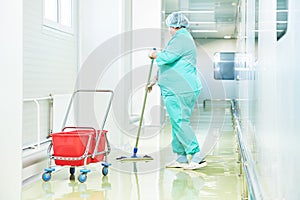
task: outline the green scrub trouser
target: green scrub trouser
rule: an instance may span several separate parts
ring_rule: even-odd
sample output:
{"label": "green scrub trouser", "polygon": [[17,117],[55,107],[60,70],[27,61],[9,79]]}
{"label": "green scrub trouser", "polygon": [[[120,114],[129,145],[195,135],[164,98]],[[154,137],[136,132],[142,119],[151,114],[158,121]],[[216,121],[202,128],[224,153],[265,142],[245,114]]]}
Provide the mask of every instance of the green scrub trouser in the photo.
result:
{"label": "green scrub trouser", "polygon": [[172,146],[173,152],[182,155],[186,155],[190,154],[192,155],[200,151],[200,148],[197,139],[193,130],[190,124],[190,118],[195,104],[200,94],[200,91],[194,91],[196,92],[178,94],[176,95],[167,95],[163,97],[166,108],[169,115],[172,127]]}

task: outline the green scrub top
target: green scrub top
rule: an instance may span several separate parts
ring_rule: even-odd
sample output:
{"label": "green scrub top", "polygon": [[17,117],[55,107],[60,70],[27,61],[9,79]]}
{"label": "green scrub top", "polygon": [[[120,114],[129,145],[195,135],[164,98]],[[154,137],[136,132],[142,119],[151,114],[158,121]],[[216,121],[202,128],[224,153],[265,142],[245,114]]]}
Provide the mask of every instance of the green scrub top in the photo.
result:
{"label": "green scrub top", "polygon": [[196,67],[197,53],[196,46],[193,39],[191,35],[186,28],[180,28],[169,41],[166,47],[162,51],[157,53],[156,61],[158,65],[159,69],[158,78],[158,84],[161,89],[161,93],[163,96],[168,95],[175,95],[177,94],[195,92],[201,90],[202,86]]}

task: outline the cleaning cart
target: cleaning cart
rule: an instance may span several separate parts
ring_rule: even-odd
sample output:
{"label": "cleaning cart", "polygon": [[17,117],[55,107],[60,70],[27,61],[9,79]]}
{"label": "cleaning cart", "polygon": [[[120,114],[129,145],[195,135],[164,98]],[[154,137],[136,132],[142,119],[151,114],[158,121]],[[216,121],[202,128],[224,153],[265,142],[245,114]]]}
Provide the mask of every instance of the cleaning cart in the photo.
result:
{"label": "cleaning cart", "polygon": [[[70,166],[70,179],[74,179],[75,167],[81,166],[84,168],[79,171],[81,172],[78,178],[79,182],[84,183],[87,178],[87,174],[91,171],[87,168],[87,164],[101,162],[102,166],[102,173],[105,177],[108,173],[108,168],[110,165],[107,161],[107,156],[111,150],[109,143],[107,139],[107,130],[104,130],[105,123],[112,103],[113,95],[113,91],[109,90],[76,90],[73,94],[70,100],[65,117],[63,123],[63,127],[61,132],[53,133],[51,135],[52,140],[48,148],[49,162],[48,168],[45,168],[43,173],[42,178],[45,182],[49,181],[51,178],[51,173],[55,170],[55,166]],[[100,130],[98,130],[94,127],[84,126],[65,126],[70,113],[71,108],[74,103],[74,99],[79,96],[80,93],[92,94],[95,93],[109,93],[109,98],[107,107],[105,112]],[[56,165],[53,165],[53,160]]]}

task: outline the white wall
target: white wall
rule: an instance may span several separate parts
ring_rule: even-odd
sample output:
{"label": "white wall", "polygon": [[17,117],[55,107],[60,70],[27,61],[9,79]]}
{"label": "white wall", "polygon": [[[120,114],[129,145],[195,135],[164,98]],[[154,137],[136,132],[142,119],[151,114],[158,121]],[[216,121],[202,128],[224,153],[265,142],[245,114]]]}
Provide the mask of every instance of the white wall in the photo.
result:
{"label": "white wall", "polygon": [[[54,95],[70,93],[74,90],[77,71],[78,66],[77,61],[77,0],[74,0],[74,34],[68,34],[52,29],[48,28],[43,25],[43,0],[33,0],[31,1],[24,1],[23,10],[23,23],[24,50],[23,90],[24,98],[31,98],[46,97],[50,94]],[[36,143],[36,123],[37,123],[35,102],[24,102],[23,119],[23,145],[30,145]],[[48,101],[40,101],[41,117],[41,128],[42,140],[44,140],[49,133],[49,105]]]}
{"label": "white wall", "polygon": [[79,33],[80,37],[79,41],[80,45],[80,64],[82,65],[87,58],[90,54],[94,50],[100,45],[112,37],[120,33],[121,31],[122,2],[119,0],[105,1],[105,2],[97,0],[87,0],[83,1],[79,1],[79,27],[80,25]]}
{"label": "white wall", "polygon": [[150,28],[160,28],[161,26],[161,16],[161,1],[159,0],[148,1],[146,0],[134,0],[132,1],[133,7],[133,11],[132,15],[133,23],[133,29]]}
{"label": "white wall", "polygon": [[[267,190],[266,196],[270,199],[298,199],[300,194],[299,190],[297,186],[300,180],[298,170],[300,166],[298,144],[299,138],[299,111],[300,113],[299,103],[300,89],[296,86],[299,79],[299,55],[296,53],[299,52],[299,35],[300,31],[299,24],[300,17],[299,13],[300,5],[298,0],[289,0],[288,30],[285,36],[277,42],[276,37],[268,36],[262,33],[261,38],[262,41],[259,46],[259,59],[264,60],[259,65],[261,79],[257,87],[259,100],[259,108],[263,108],[264,112],[257,112],[258,121],[257,125],[258,131],[258,142],[261,150],[259,162],[261,163],[259,166],[260,171],[263,175],[261,177],[264,181],[264,185]],[[275,16],[265,14],[261,25],[269,30],[273,30],[272,34],[274,34],[274,24],[268,25],[270,21],[275,22]],[[266,11],[272,13],[277,4],[272,1],[266,1],[260,5]],[[271,56],[273,52],[275,56]]]}
{"label": "white wall", "polygon": [[[298,199],[300,194],[298,185],[300,178],[298,170],[300,166],[299,145],[299,130],[300,110],[299,103],[300,91],[297,85],[299,78],[299,53],[299,36],[300,32],[299,23],[300,16],[299,15],[300,4],[298,0],[289,0],[288,25],[287,33],[278,41],[276,39],[276,6],[276,1],[270,0],[260,1],[259,24],[258,53],[258,59],[256,65],[256,77],[255,81],[249,81],[245,84],[239,87],[240,93],[250,101],[239,104],[242,116],[241,121],[243,125],[245,137],[249,145],[255,164],[255,168],[258,173],[258,180],[261,185],[264,199]],[[255,47],[252,40],[252,46],[245,48],[250,54]],[[246,27],[251,31],[252,27]]]}
{"label": "white wall", "polygon": [[1,129],[1,134],[0,147],[2,163],[0,167],[1,171],[0,195],[0,199],[12,199],[16,200],[21,199],[21,147],[22,135],[21,137],[22,129],[22,79],[23,81],[22,72],[23,67],[22,50],[23,52],[22,29],[22,1],[7,1],[1,0],[0,15],[0,23],[1,27],[0,40],[1,45],[0,46],[0,63],[1,71],[0,75],[1,101],[0,107],[1,113],[0,119]]}
{"label": "white wall", "polygon": [[[132,17],[132,30],[138,30],[145,29],[142,34],[137,34],[133,33],[133,44],[136,44],[138,40],[145,40],[144,45],[146,46],[140,45],[142,46],[134,45],[138,48],[132,54],[132,64],[133,70],[144,65],[146,69],[143,74],[140,73],[138,74],[133,71],[133,76],[136,75],[135,78],[139,77],[142,79],[142,83],[146,84],[148,76],[150,67],[151,60],[149,59],[148,55],[150,51],[154,47],[158,49],[163,48],[160,44],[161,44],[161,24],[164,19],[161,19],[161,1],[159,0],[154,1],[140,0],[133,0]],[[150,116],[150,112],[152,108],[156,106],[160,106],[160,91],[156,85],[153,90],[147,97],[147,101],[144,118],[144,123],[150,125],[160,126],[160,119],[158,119],[158,116]],[[132,108],[132,113],[140,115],[143,102],[144,94],[144,87],[141,87],[133,96],[134,102]],[[152,74],[151,79],[156,75],[158,69],[154,61],[154,65],[151,74]],[[157,33],[159,34],[152,34],[152,32]],[[149,43],[146,41],[151,41]],[[155,120],[152,118],[156,118]]]}
{"label": "white wall", "polygon": [[[274,147],[278,152],[278,156],[276,160],[278,169],[276,172],[277,180],[281,182],[276,189],[280,188],[279,196],[288,199],[298,199],[300,195],[299,189],[297,186],[300,180],[300,175],[298,170],[300,167],[300,157],[299,153],[300,129],[299,125],[300,117],[299,115],[300,111],[300,106],[299,102],[300,96],[300,91],[298,83],[300,71],[299,64],[300,63],[299,50],[300,38],[299,40],[300,30],[300,2],[296,0],[289,0],[289,12],[288,16],[289,20],[287,33],[278,43],[276,61],[278,70],[277,77],[277,82],[278,84],[276,90],[278,99],[277,104],[272,108],[277,108],[278,110],[276,117],[278,117],[278,146]],[[287,167],[278,163],[288,163]]]}

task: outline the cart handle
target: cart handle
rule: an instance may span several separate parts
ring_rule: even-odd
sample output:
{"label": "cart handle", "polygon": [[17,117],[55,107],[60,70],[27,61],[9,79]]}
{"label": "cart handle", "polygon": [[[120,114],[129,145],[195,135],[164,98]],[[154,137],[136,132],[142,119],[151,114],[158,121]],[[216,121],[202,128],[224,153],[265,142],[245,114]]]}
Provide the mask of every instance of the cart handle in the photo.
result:
{"label": "cart handle", "polygon": [[77,127],[73,126],[75,127],[69,126],[71,127],[65,127],[62,129],[63,133],[66,129],[80,129],[84,130],[88,129],[93,130],[96,134],[96,130],[94,128],[90,127]]}
{"label": "cart handle", "polygon": [[90,93],[111,93],[109,101],[104,118],[101,126],[101,130],[103,130],[107,119],[108,115],[112,102],[113,96],[114,96],[114,92],[111,90],[77,90],[72,94],[71,99],[69,103],[65,117],[63,122],[62,127],[65,127],[67,120],[71,107],[74,98],[76,94],[81,92]]}

